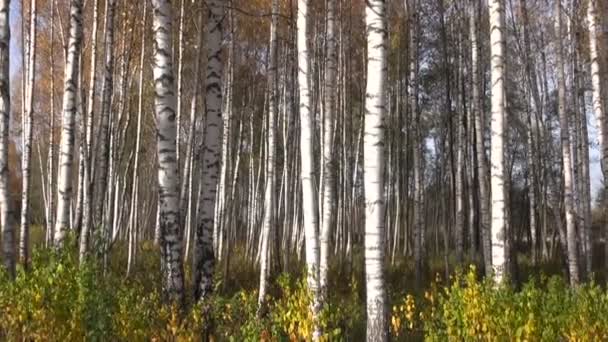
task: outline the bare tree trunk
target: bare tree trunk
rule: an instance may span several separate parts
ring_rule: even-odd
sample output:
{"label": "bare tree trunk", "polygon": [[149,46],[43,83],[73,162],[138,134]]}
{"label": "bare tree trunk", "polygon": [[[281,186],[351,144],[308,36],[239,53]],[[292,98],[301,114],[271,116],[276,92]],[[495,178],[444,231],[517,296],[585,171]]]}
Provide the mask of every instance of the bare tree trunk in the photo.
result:
{"label": "bare tree trunk", "polygon": [[264,194],[264,213],[262,229],[260,268],[260,279],[258,303],[259,305],[258,316],[262,317],[266,315],[266,298],[270,268],[270,246],[269,242],[275,231],[275,209],[274,205],[275,199],[275,154],[276,146],[275,142],[276,124],[276,119],[278,112],[277,65],[278,43],[277,37],[279,8],[278,0],[272,0],[272,17],[269,58],[268,75],[269,100],[268,111],[267,159],[266,170],[266,184]]}
{"label": "bare tree trunk", "polygon": [[323,147],[322,156],[323,178],[322,190],[323,190],[322,214],[319,237],[320,247],[319,282],[321,305],[324,305],[327,297],[327,277],[329,269],[329,259],[332,229],[334,224],[336,196],[334,188],[335,186],[335,175],[334,170],[335,166],[334,155],[334,118],[336,114],[336,84],[337,62],[336,17],[336,0],[329,0],[327,3],[326,16],[327,23],[325,65],[324,98],[323,135]]}
{"label": "bare tree trunk", "polygon": [[31,158],[33,127],[33,120],[34,114],[33,101],[35,85],[36,63],[36,41],[37,35],[36,30],[37,26],[36,22],[37,16],[37,0],[31,0],[30,15],[30,29],[28,41],[29,45],[28,64],[26,97],[25,110],[26,114],[24,131],[25,140],[23,143],[22,181],[21,220],[20,239],[19,245],[20,255],[20,259],[27,270],[29,259],[29,228],[31,165]]}
{"label": "bare tree trunk", "polygon": [[65,69],[64,85],[62,130],[60,148],[60,152],[57,196],[58,200],[57,217],[55,225],[55,244],[59,247],[63,246],[66,231],[70,226],[70,205],[72,198],[72,170],[74,155],[75,120],[77,108],[77,86],[79,75],[79,61],[81,53],[82,27],[82,0],[70,0],[70,32],[66,64]]}
{"label": "bare tree trunk", "polygon": [[98,4],[98,0],[94,0],[93,7],[93,24],[91,35],[91,56],[90,65],[89,91],[87,99],[87,109],[85,123],[85,131],[86,141],[80,142],[85,144],[84,154],[85,160],[83,197],[83,218],[79,249],[80,263],[86,258],[88,247],[88,243],[92,220],[91,214],[93,197],[93,184],[91,180],[93,172],[92,163],[94,157],[92,149],[93,137],[93,128],[95,101],[95,96],[97,79],[96,75],[97,65],[97,47],[98,15],[99,11]]}
{"label": "bare tree trunk", "polygon": [[176,160],[175,87],[171,48],[172,19],[171,6],[168,0],[153,0],[153,14],[154,52],[153,73],[155,88],[154,106],[155,110],[157,127],[157,140],[159,199],[159,224],[161,235],[161,263],[163,270],[163,289],[170,300],[179,305],[183,304],[184,296],[184,280],[182,260],[182,244],[180,239],[179,214],[179,195],[178,168]]}
{"label": "bare tree trunk", "polygon": [[131,202],[128,237],[128,248],[127,275],[129,275],[135,261],[135,255],[137,244],[135,231],[138,224],[137,219],[138,205],[137,200],[138,196],[139,178],[139,163],[141,140],[143,105],[144,62],[146,42],[147,5],[144,1],[143,7],[142,22],[142,32],[139,71],[138,102],[136,137],[135,150],[135,157],[132,177]]}
{"label": "bare tree trunk", "polygon": [[116,4],[116,0],[108,0],[106,4],[104,20],[104,39],[105,61],[100,114],[99,140],[95,143],[99,152],[98,159],[96,163],[95,182],[94,215],[94,224],[98,225],[102,228],[101,235],[105,237],[108,228],[105,224],[104,219],[104,212],[111,210],[109,204],[104,208],[106,194],[111,191],[113,185],[109,179],[110,173],[110,145],[112,144],[110,124],[114,122],[110,120],[112,109],[112,95],[114,88],[113,80],[114,66],[114,17]]}
{"label": "bare tree trunk", "polygon": [[[601,164],[604,182],[604,192],[608,194],[608,163],[608,124],[605,111],[605,104],[603,95],[603,85],[600,73],[600,58],[598,44],[599,26],[598,9],[599,1],[595,0],[590,0],[588,8],[587,17],[589,25],[590,55],[591,65],[591,69],[593,109],[597,124],[598,137],[601,155]],[[608,202],[605,198],[602,207],[606,208]],[[606,241],[606,229],[604,226],[604,238]],[[605,243],[605,250],[608,252],[608,243]],[[608,260],[608,253],[606,253],[606,260]]]}
{"label": "bare tree trunk", "polygon": [[10,107],[10,82],[9,65],[10,55],[9,51],[10,29],[9,12],[10,0],[0,0],[0,119],[1,117],[0,126],[0,226],[2,229],[2,256],[4,267],[10,276],[14,278],[15,272],[15,254],[14,245],[15,225],[12,218],[11,204],[9,194],[10,177],[8,163],[9,137],[10,130],[9,129],[11,112]]}
{"label": "bare tree trunk", "polygon": [[506,261],[505,245],[508,221],[506,206],[508,206],[505,185],[505,163],[504,148],[507,131],[505,127],[506,103],[505,76],[505,40],[504,33],[505,25],[503,0],[488,0],[490,9],[491,75],[492,92],[491,103],[492,112],[491,129],[491,204],[492,208],[491,235],[492,248],[491,254],[492,268],[496,282],[501,283],[504,277]]}
{"label": "bare tree trunk", "polygon": [[[319,286],[319,272],[318,268],[320,260],[318,222],[318,211],[315,192],[314,177],[313,133],[312,98],[310,90],[310,72],[311,52],[309,46],[308,37],[311,30],[311,23],[309,11],[309,0],[298,0],[297,30],[298,62],[299,109],[300,119],[300,150],[301,164],[302,202],[303,217],[306,251],[307,283],[312,295],[311,309],[315,322],[318,318],[320,309]],[[321,331],[319,325],[315,324],[314,340],[320,338]]]}
{"label": "bare tree trunk", "polygon": [[196,231],[193,261],[194,297],[196,301],[208,298],[213,289],[213,274],[215,263],[213,247],[213,232],[217,183],[220,166],[222,119],[221,114],[222,92],[222,82],[221,78],[222,72],[221,51],[222,21],[224,16],[225,6],[220,0],[211,0],[209,3],[206,34],[207,52],[207,66],[205,86],[206,108],[205,129],[203,147],[201,154],[202,159],[200,163],[202,172],[201,182],[201,192],[198,227]]}
{"label": "bare tree trunk", "polygon": [[566,84],[564,66],[564,56],[562,36],[562,17],[561,0],[556,0],[556,17],[555,22],[557,34],[557,71],[558,93],[558,109],[560,125],[560,135],[562,154],[562,168],[564,179],[564,203],[566,214],[566,223],[567,245],[568,267],[571,285],[576,286],[579,282],[579,272],[577,244],[573,195],[573,181],[572,166],[570,146],[570,139],[569,122],[566,105]]}
{"label": "bare tree trunk", "polygon": [[366,3],[367,51],[367,87],[365,101],[364,166],[365,203],[365,261],[367,304],[367,341],[388,341],[387,298],[384,273],[385,247],[385,235],[384,208],[385,204],[384,183],[384,119],[386,111],[387,39],[386,9],[384,0],[371,0]]}

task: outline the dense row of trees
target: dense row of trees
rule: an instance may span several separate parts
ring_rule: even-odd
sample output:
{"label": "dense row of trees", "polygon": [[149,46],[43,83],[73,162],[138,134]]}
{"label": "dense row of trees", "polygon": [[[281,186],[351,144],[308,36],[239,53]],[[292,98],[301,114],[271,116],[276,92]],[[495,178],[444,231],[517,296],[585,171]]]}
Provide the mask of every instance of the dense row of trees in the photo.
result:
{"label": "dense row of trees", "polygon": [[[607,262],[593,265],[605,228],[593,229],[590,147],[598,136],[601,165],[608,165],[608,127],[606,95],[608,68],[608,6],[600,0],[405,0],[401,1],[287,0],[130,1],[122,0],[0,0],[0,217],[4,266],[13,275],[17,261],[28,268],[31,224],[45,226],[47,246],[63,247],[69,232],[78,239],[81,262],[92,259],[106,266],[114,248],[128,248],[127,274],[137,267],[141,242],[152,239],[160,248],[163,288],[168,300],[183,305],[189,287],[196,302],[210,297],[216,268],[230,278],[230,254],[239,249],[260,269],[259,316],[266,315],[266,297],[275,272],[305,261],[313,315],[318,317],[329,294],[328,273],[334,263],[347,270],[358,250],[364,249],[369,341],[388,340],[387,303],[384,268],[402,257],[413,258],[417,285],[421,286],[429,274],[429,259],[441,260],[446,273],[467,262],[478,263],[499,282],[517,279],[518,255],[524,255],[534,264],[559,259],[573,287]],[[191,262],[193,284],[186,284],[183,270]],[[20,201],[15,198],[12,184],[21,184]],[[8,12],[21,10],[20,21]]]}

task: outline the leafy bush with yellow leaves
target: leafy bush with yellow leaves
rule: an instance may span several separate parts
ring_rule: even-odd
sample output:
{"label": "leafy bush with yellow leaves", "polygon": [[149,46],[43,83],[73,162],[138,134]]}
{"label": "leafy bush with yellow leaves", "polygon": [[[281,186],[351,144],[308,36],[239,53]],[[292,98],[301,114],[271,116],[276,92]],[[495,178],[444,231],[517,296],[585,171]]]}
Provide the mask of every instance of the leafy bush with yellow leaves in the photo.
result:
{"label": "leafy bush with yellow leaves", "polygon": [[412,295],[408,295],[399,303],[393,306],[391,324],[393,335],[397,337],[418,332],[422,333],[426,341],[557,341],[561,340],[578,341],[593,341],[608,340],[608,292],[593,282],[571,289],[561,277],[545,277],[527,282],[520,291],[515,291],[511,286],[495,284],[491,279],[478,280],[475,268],[472,266],[467,274],[457,273],[449,286],[441,287],[436,280],[418,304]]}

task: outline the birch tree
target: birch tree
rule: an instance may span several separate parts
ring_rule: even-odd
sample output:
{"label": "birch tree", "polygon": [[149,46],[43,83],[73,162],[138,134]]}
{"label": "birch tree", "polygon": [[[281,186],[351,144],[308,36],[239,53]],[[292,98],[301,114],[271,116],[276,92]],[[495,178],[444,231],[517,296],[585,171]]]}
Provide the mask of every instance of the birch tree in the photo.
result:
{"label": "birch tree", "polygon": [[26,139],[23,141],[22,162],[22,187],[21,210],[21,223],[19,249],[20,253],[20,259],[23,264],[27,268],[29,256],[29,231],[30,209],[30,201],[31,161],[34,109],[33,110],[34,86],[36,71],[36,56],[37,0],[31,0],[30,5],[30,27],[28,38],[29,46],[28,51],[27,82],[24,109],[25,117],[23,121],[25,124],[23,137]]}
{"label": "birch tree", "polygon": [[[601,158],[601,166],[604,182],[604,193],[608,193],[608,123],[605,112],[606,108],[606,104],[603,96],[605,91],[603,88],[604,84],[601,77],[599,46],[598,36],[600,28],[598,0],[589,0],[587,14],[587,18],[589,33],[589,48],[591,67],[592,95],[592,105],[593,111],[596,121],[598,139]],[[606,208],[608,203],[605,198],[602,208]],[[606,250],[608,250],[608,244],[606,244]],[[604,236],[608,236],[605,231]]]}
{"label": "birch tree", "polygon": [[112,96],[114,89],[114,20],[116,4],[116,0],[108,0],[106,4],[104,20],[104,42],[105,60],[103,77],[100,115],[99,138],[96,144],[99,150],[98,159],[96,164],[95,179],[94,220],[95,224],[102,227],[101,233],[105,240],[107,236],[109,227],[104,222],[104,211],[112,210],[109,208],[104,208],[106,193],[113,184],[108,182],[109,173],[109,166],[111,154],[110,148],[112,144],[110,129],[110,119],[112,111]]}
{"label": "birch tree", "polygon": [[91,224],[92,219],[91,215],[93,196],[93,190],[91,181],[93,153],[92,148],[93,136],[93,126],[95,103],[95,95],[97,82],[97,44],[99,0],[94,0],[93,5],[93,21],[91,35],[91,52],[90,67],[89,90],[87,98],[87,108],[85,122],[85,143],[84,151],[85,163],[84,167],[83,212],[83,220],[82,224],[79,248],[79,256],[81,263],[86,255]]}
{"label": "birch tree", "polygon": [[10,18],[9,14],[10,4],[10,0],[0,0],[0,224],[2,231],[2,254],[3,264],[10,276],[14,276],[15,272],[14,227],[14,223],[11,217],[11,204],[9,194],[10,175],[9,174],[8,159],[10,123],[11,112],[10,105],[10,76],[9,72],[10,50]]}
{"label": "birch tree", "polygon": [[336,17],[336,0],[328,0],[327,5],[326,14],[327,18],[326,49],[324,95],[324,105],[322,158],[323,172],[323,182],[322,186],[323,192],[321,229],[320,230],[320,250],[319,281],[321,300],[324,301],[327,296],[327,276],[328,272],[331,234],[332,230],[336,199],[334,187],[335,186],[334,159],[334,117],[336,114],[336,90],[337,56]]}
{"label": "birch tree", "polygon": [[483,101],[481,96],[482,90],[482,77],[480,65],[480,46],[478,36],[478,20],[480,9],[479,0],[471,0],[470,9],[471,63],[472,61],[472,97],[471,112],[475,118],[475,138],[477,158],[477,163],[479,194],[479,203],[480,209],[479,218],[485,270],[488,275],[492,269],[491,255],[492,251],[490,228],[491,217],[490,208],[490,195],[488,187],[490,183],[486,153],[485,152],[485,119]]}
{"label": "birch tree", "polygon": [[200,164],[202,172],[201,179],[201,193],[198,225],[196,230],[193,262],[194,296],[196,301],[208,298],[213,289],[213,274],[215,263],[213,244],[213,233],[217,188],[220,167],[222,120],[222,82],[221,78],[223,65],[221,59],[222,26],[224,18],[225,1],[219,0],[210,0],[208,10],[206,33],[207,65],[205,76],[205,91],[206,107],[205,130]]}
{"label": "birch tree", "polygon": [[371,0],[366,3],[365,12],[365,19],[367,30],[367,80],[365,104],[364,160],[365,214],[365,267],[366,281],[367,341],[388,341],[387,298],[385,286],[384,266],[385,254],[385,242],[384,205],[385,201],[384,186],[384,119],[386,111],[386,99],[387,45],[386,5],[384,0]]}
{"label": "birch tree", "polygon": [[264,212],[261,235],[260,260],[260,279],[258,303],[259,305],[258,316],[264,316],[266,313],[266,297],[268,286],[268,280],[270,268],[270,241],[275,231],[275,219],[274,215],[275,209],[274,205],[275,199],[275,154],[276,148],[275,144],[276,122],[278,111],[277,66],[278,42],[277,33],[279,4],[277,0],[272,0],[272,20],[270,32],[270,44],[268,74],[268,87],[269,91],[268,100],[268,109],[267,120],[268,124],[267,145],[268,147],[266,165],[266,184],[264,192]]}
{"label": "birch tree", "polygon": [[506,112],[505,108],[506,100],[505,79],[506,75],[505,66],[505,40],[504,33],[505,25],[503,0],[489,0],[490,19],[491,69],[491,162],[491,210],[492,214],[491,227],[491,240],[492,246],[491,250],[492,269],[494,273],[494,278],[497,283],[503,282],[504,277],[506,260],[505,253],[506,229],[508,220],[506,207],[505,176],[506,178],[504,149],[506,132],[505,121]]}
{"label": "birch tree", "polygon": [[70,227],[70,208],[72,197],[72,169],[74,157],[75,121],[77,109],[77,87],[79,75],[79,63],[81,52],[82,28],[82,0],[70,0],[70,25],[67,57],[65,67],[62,124],[60,148],[57,195],[58,199],[57,216],[55,224],[55,246],[62,247],[67,229]]}
{"label": "birch tree", "polygon": [[557,52],[556,50],[557,64],[558,102],[558,110],[560,126],[560,136],[562,155],[562,167],[564,182],[564,206],[566,218],[567,251],[569,276],[571,285],[576,286],[579,281],[579,273],[577,243],[573,191],[573,181],[569,121],[566,105],[566,79],[564,67],[564,56],[562,36],[562,15],[561,0],[556,0],[555,5],[556,14],[555,24],[557,35]]}
{"label": "birch tree", "polygon": [[[311,114],[312,102],[310,91],[310,67],[311,55],[308,39],[311,29],[310,25],[309,0],[298,0],[297,30],[298,60],[299,113],[300,117],[300,149],[301,165],[300,174],[302,190],[302,202],[303,218],[306,252],[307,278],[308,288],[312,295],[311,310],[313,314],[313,319],[317,321],[320,310],[319,281],[318,267],[320,260],[318,222],[317,196],[315,194],[313,152],[313,119]],[[314,339],[320,337],[320,329],[315,327]]]}
{"label": "birch tree", "polygon": [[178,169],[176,157],[176,104],[174,74],[172,59],[171,39],[172,35],[172,18],[171,5],[168,0],[153,0],[153,25],[154,47],[153,55],[154,105],[157,129],[159,223],[160,228],[161,266],[163,270],[163,289],[169,300],[175,303],[183,304],[184,296],[184,280],[182,260],[182,243],[180,238],[179,213],[179,184]]}

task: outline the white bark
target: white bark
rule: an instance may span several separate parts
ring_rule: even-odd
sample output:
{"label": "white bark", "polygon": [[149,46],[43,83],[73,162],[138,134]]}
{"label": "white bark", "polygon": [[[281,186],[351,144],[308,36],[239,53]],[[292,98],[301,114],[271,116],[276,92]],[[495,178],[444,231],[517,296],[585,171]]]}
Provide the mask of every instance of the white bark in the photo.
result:
{"label": "white bark", "polygon": [[37,36],[36,31],[37,27],[36,23],[37,15],[37,0],[31,0],[30,15],[29,48],[27,74],[27,82],[25,110],[26,115],[25,120],[24,134],[25,140],[23,143],[22,168],[22,188],[21,211],[21,223],[19,247],[21,261],[27,269],[29,255],[29,223],[30,201],[31,163],[31,158],[34,110],[33,108],[34,86],[36,70],[36,40]]}
{"label": "white bark", "polygon": [[[601,155],[601,163],[604,182],[604,194],[608,193],[608,122],[606,118],[605,107],[604,92],[603,88],[604,84],[601,78],[599,47],[598,37],[600,28],[599,15],[599,0],[590,0],[588,6],[587,19],[589,26],[589,40],[591,67],[592,91],[592,105],[594,114],[597,124],[597,132]],[[602,207],[606,208],[608,202],[605,198]],[[604,238],[606,238],[606,229],[604,226]],[[606,244],[606,250],[608,250],[608,244]],[[606,257],[608,261],[608,253]]]}
{"label": "white bark", "polygon": [[86,141],[83,142],[86,146],[84,150],[85,158],[83,198],[83,218],[79,249],[80,262],[83,261],[87,253],[89,234],[92,219],[91,214],[91,210],[93,195],[91,181],[93,153],[92,148],[93,136],[93,126],[96,85],[97,49],[98,15],[98,0],[94,0],[93,5],[93,20],[91,36],[91,51],[89,89],[87,100],[87,109],[85,123],[85,131]]}
{"label": "white bark", "polygon": [[267,141],[266,182],[264,194],[264,212],[260,253],[260,275],[259,296],[258,301],[259,305],[258,316],[264,316],[266,312],[266,299],[268,278],[270,269],[270,244],[269,240],[274,237],[275,225],[274,208],[275,196],[275,147],[276,120],[278,113],[277,67],[278,40],[277,35],[278,17],[279,5],[278,0],[272,0],[272,20],[270,38],[270,45],[268,73],[268,86],[269,90],[268,103],[268,128]]}
{"label": "white bark", "polygon": [[62,124],[58,178],[58,201],[57,216],[55,226],[55,244],[59,247],[62,247],[66,231],[70,226],[70,205],[72,197],[72,171],[74,155],[75,120],[77,109],[77,86],[79,75],[79,62],[81,51],[82,27],[82,0],[70,0],[70,22],[69,39],[67,57],[65,68]]}
{"label": "white bark", "polygon": [[367,29],[367,81],[365,107],[364,157],[365,217],[365,263],[367,304],[367,341],[388,341],[387,298],[385,286],[384,268],[385,252],[385,237],[384,208],[385,204],[384,183],[384,118],[386,111],[387,38],[386,9],[385,0],[369,0],[366,4],[365,18]]}
{"label": "white bark", "polygon": [[[318,319],[320,307],[319,288],[319,267],[320,257],[319,244],[317,196],[315,194],[314,171],[313,136],[312,100],[309,83],[310,79],[309,74],[311,57],[307,38],[311,30],[309,10],[309,0],[299,0],[298,5],[297,28],[298,60],[299,113],[300,117],[300,145],[301,171],[300,175],[302,186],[302,209],[306,252],[307,280],[308,288],[312,296],[311,308],[314,320]],[[320,338],[320,329],[315,327],[314,339]]]}
{"label": "white bark", "polygon": [[572,159],[570,141],[569,120],[566,105],[566,85],[564,65],[564,56],[562,36],[562,17],[561,0],[556,0],[556,17],[555,21],[557,34],[557,71],[558,93],[558,109],[560,125],[560,135],[562,154],[562,166],[564,181],[564,207],[566,214],[566,226],[568,267],[571,285],[577,285],[579,281],[579,274],[577,245],[573,191]]}
{"label": "white bark", "polygon": [[9,12],[10,0],[0,0],[0,226],[2,230],[2,257],[4,266],[9,275],[14,276],[15,272],[14,229],[14,225],[11,215],[11,204],[9,194],[10,175],[8,165],[9,135],[9,128],[11,111],[10,108],[10,84],[9,65],[10,55],[9,51],[10,29]]}
{"label": "white bark", "polygon": [[179,185],[178,168],[176,158],[176,116],[175,109],[176,105],[174,76],[171,46],[172,22],[171,3],[166,0],[153,0],[153,20],[154,48],[153,73],[155,93],[154,106],[157,128],[158,183],[159,187],[158,197],[159,207],[159,226],[161,234],[161,262],[164,273],[163,289],[171,301],[182,305],[184,296],[184,281],[179,221]]}
{"label": "white bark", "polygon": [[110,120],[112,109],[112,95],[114,88],[113,76],[114,72],[114,20],[116,0],[108,0],[106,4],[104,21],[105,20],[104,44],[105,55],[104,76],[102,88],[99,134],[99,140],[96,144],[99,153],[96,165],[95,179],[94,220],[94,224],[98,225],[102,227],[102,235],[106,236],[106,229],[110,229],[105,225],[104,218],[104,212],[111,211],[110,207],[104,207],[106,192],[111,192],[112,183],[108,179],[110,176],[109,167],[111,155],[110,148],[112,144],[110,136]]}
{"label": "white bark", "polygon": [[202,172],[199,219],[196,231],[193,261],[194,297],[196,301],[208,298],[213,289],[213,274],[215,262],[213,247],[213,232],[216,194],[220,165],[222,121],[221,113],[222,97],[222,68],[221,53],[222,25],[224,17],[225,5],[223,1],[217,0],[210,0],[208,4],[208,14],[206,31],[207,63],[205,86],[206,109],[205,130],[200,164]]}
{"label": "white bark", "polygon": [[491,216],[491,259],[494,278],[497,283],[503,282],[506,262],[505,253],[506,229],[507,228],[505,178],[506,178],[504,148],[507,131],[505,125],[506,106],[505,73],[505,39],[504,35],[505,21],[504,4],[503,0],[488,0],[490,12],[491,73],[491,112]]}
{"label": "white bark", "polygon": [[323,181],[322,188],[323,192],[322,215],[320,229],[320,252],[319,275],[319,285],[321,300],[321,305],[323,305],[327,296],[327,275],[328,275],[331,234],[334,223],[334,214],[336,205],[335,182],[334,139],[334,118],[336,115],[336,85],[337,63],[336,15],[336,0],[328,0],[326,13],[327,19],[325,75],[324,93],[323,138],[322,164],[323,170]]}
{"label": "white bark", "polygon": [[130,216],[130,220],[128,235],[128,247],[127,274],[129,274],[135,261],[136,237],[135,231],[138,225],[137,218],[138,205],[137,201],[138,195],[137,193],[139,185],[139,164],[142,126],[143,104],[144,63],[146,40],[147,8],[147,4],[145,1],[142,17],[142,32],[139,70],[138,101],[136,135],[135,152],[135,157],[132,176],[131,201]]}

